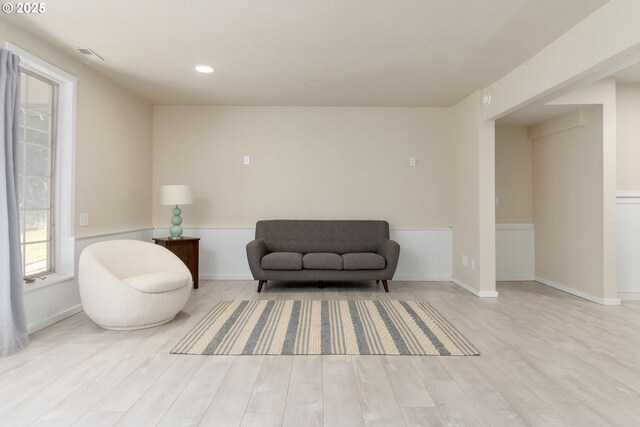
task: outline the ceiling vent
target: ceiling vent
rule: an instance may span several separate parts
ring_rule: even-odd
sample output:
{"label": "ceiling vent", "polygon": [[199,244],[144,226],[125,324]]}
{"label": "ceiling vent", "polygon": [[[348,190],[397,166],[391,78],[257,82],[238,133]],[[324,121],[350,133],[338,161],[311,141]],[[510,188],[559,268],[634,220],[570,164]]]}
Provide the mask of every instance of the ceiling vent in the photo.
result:
{"label": "ceiling vent", "polygon": [[93,62],[98,62],[103,61],[105,60],[101,56],[91,49],[87,48],[77,48],[77,51],[81,53],[84,57],[86,59]]}

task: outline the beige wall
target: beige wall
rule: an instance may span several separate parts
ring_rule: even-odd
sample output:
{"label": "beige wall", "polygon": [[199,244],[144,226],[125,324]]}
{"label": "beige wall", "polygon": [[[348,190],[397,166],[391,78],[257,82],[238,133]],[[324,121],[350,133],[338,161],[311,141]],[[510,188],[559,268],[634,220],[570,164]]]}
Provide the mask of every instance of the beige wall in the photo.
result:
{"label": "beige wall", "polygon": [[[616,219],[617,215],[616,204],[616,172],[617,166],[616,155],[617,141],[616,116],[616,81],[611,78],[606,78],[553,100],[550,104],[555,105],[596,105],[601,106],[601,111],[600,162],[600,174],[601,192],[591,194],[598,199],[598,208],[602,219],[600,228],[586,228],[588,235],[592,240],[592,244],[589,248],[584,247],[580,250],[600,251],[599,259],[603,274],[598,279],[600,286],[600,293],[594,296],[604,299],[603,304],[615,304],[619,303],[617,291]],[[575,265],[571,264],[565,267],[566,270],[581,268]],[[591,173],[597,173],[596,169]]]}
{"label": "beige wall", "polygon": [[558,283],[599,298],[604,298],[603,277],[603,179],[603,115],[601,106],[592,106],[581,109],[584,125],[548,135],[533,141],[533,182],[536,276]]}
{"label": "beige wall", "polygon": [[[452,128],[453,132],[451,143],[453,152],[452,171],[452,207],[453,241],[453,268],[454,278],[481,296],[490,296],[495,290],[495,210],[494,206],[495,182],[494,122],[485,122],[481,117],[480,92],[476,92],[452,108]],[[469,265],[463,266],[461,262],[462,256],[467,256]],[[472,259],[476,262],[475,271],[472,267]]]}
{"label": "beige wall", "polygon": [[618,83],[616,87],[617,115],[617,191],[640,191],[640,83]]}
{"label": "beige wall", "polygon": [[[40,39],[0,20],[0,43],[9,42],[56,66],[77,78],[75,176],[75,234],[79,236],[129,230],[151,226],[152,107],[149,103],[130,93],[81,62]],[[90,227],[79,228],[77,219],[80,212],[90,213]]]}
{"label": "beige wall", "polygon": [[[166,184],[191,184],[196,202],[183,208],[184,227],[253,227],[257,220],[272,218],[328,218],[387,219],[393,227],[451,227],[451,167],[449,110],[420,108],[285,107],[195,107],[155,106],[154,113],[153,185],[154,200],[153,221],[155,226],[168,226],[171,208],[158,203],[159,186]],[[251,166],[243,166],[243,155],[251,155]],[[409,167],[409,156],[417,156],[417,167]]]}
{"label": "beige wall", "polygon": [[533,209],[532,204],[533,198],[532,151],[532,145],[529,139],[526,126],[506,125],[497,125],[495,129],[495,153],[496,195],[499,199],[499,204],[496,208],[496,223],[533,223]]}

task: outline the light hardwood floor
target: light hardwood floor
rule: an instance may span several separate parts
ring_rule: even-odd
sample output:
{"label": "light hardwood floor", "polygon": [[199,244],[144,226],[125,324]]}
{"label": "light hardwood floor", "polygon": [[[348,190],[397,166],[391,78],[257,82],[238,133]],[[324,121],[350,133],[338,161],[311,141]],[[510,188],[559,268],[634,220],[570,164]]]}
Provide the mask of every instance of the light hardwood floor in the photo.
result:
{"label": "light hardwood floor", "polygon": [[[194,291],[186,308],[169,324],[146,330],[117,332],[99,329],[82,312],[32,335],[30,345],[12,357],[0,359],[0,425],[82,426],[145,425],[180,426],[354,426],[367,425],[390,426],[463,425],[517,426],[521,425],[640,426],[640,302],[625,302],[621,307],[603,307],[535,283],[498,283],[499,299],[479,299],[454,284],[442,282],[391,282],[389,295],[371,282],[358,286],[327,285],[323,290],[313,285],[268,284],[260,295],[255,292],[255,282],[244,281],[201,282],[199,290]],[[428,301],[474,343],[482,354],[478,357],[331,356],[193,356],[169,354],[171,347],[221,299],[392,299]]]}

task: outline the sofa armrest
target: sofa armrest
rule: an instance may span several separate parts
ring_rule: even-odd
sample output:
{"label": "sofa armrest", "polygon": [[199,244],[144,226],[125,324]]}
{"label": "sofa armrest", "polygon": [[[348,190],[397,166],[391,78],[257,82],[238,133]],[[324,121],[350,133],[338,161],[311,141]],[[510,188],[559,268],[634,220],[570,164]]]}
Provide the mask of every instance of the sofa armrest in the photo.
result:
{"label": "sofa armrest", "polygon": [[392,240],[386,239],[381,242],[378,248],[377,253],[385,258],[387,265],[385,270],[389,271],[393,277],[393,275],[396,269],[398,263],[400,250],[400,246],[397,242]]}
{"label": "sofa armrest", "polygon": [[262,270],[261,265],[261,260],[267,253],[266,243],[262,239],[257,239],[250,242],[246,245],[246,249],[249,266],[253,276],[255,280],[259,280],[259,274]]}

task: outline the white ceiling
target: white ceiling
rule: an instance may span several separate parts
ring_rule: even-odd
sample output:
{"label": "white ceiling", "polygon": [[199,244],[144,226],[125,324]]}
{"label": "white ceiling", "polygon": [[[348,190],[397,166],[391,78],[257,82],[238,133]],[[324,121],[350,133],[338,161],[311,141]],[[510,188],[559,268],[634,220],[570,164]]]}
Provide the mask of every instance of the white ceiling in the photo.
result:
{"label": "white ceiling", "polygon": [[[90,65],[156,104],[390,106],[451,106],[476,89],[487,86],[527,59],[602,5],[607,0],[297,0],[90,0],[52,0],[43,15],[6,15],[10,21],[50,40],[77,56],[76,47],[89,47],[105,58],[105,63]],[[196,73],[192,68],[200,63],[212,65],[217,71],[209,76]]]}

